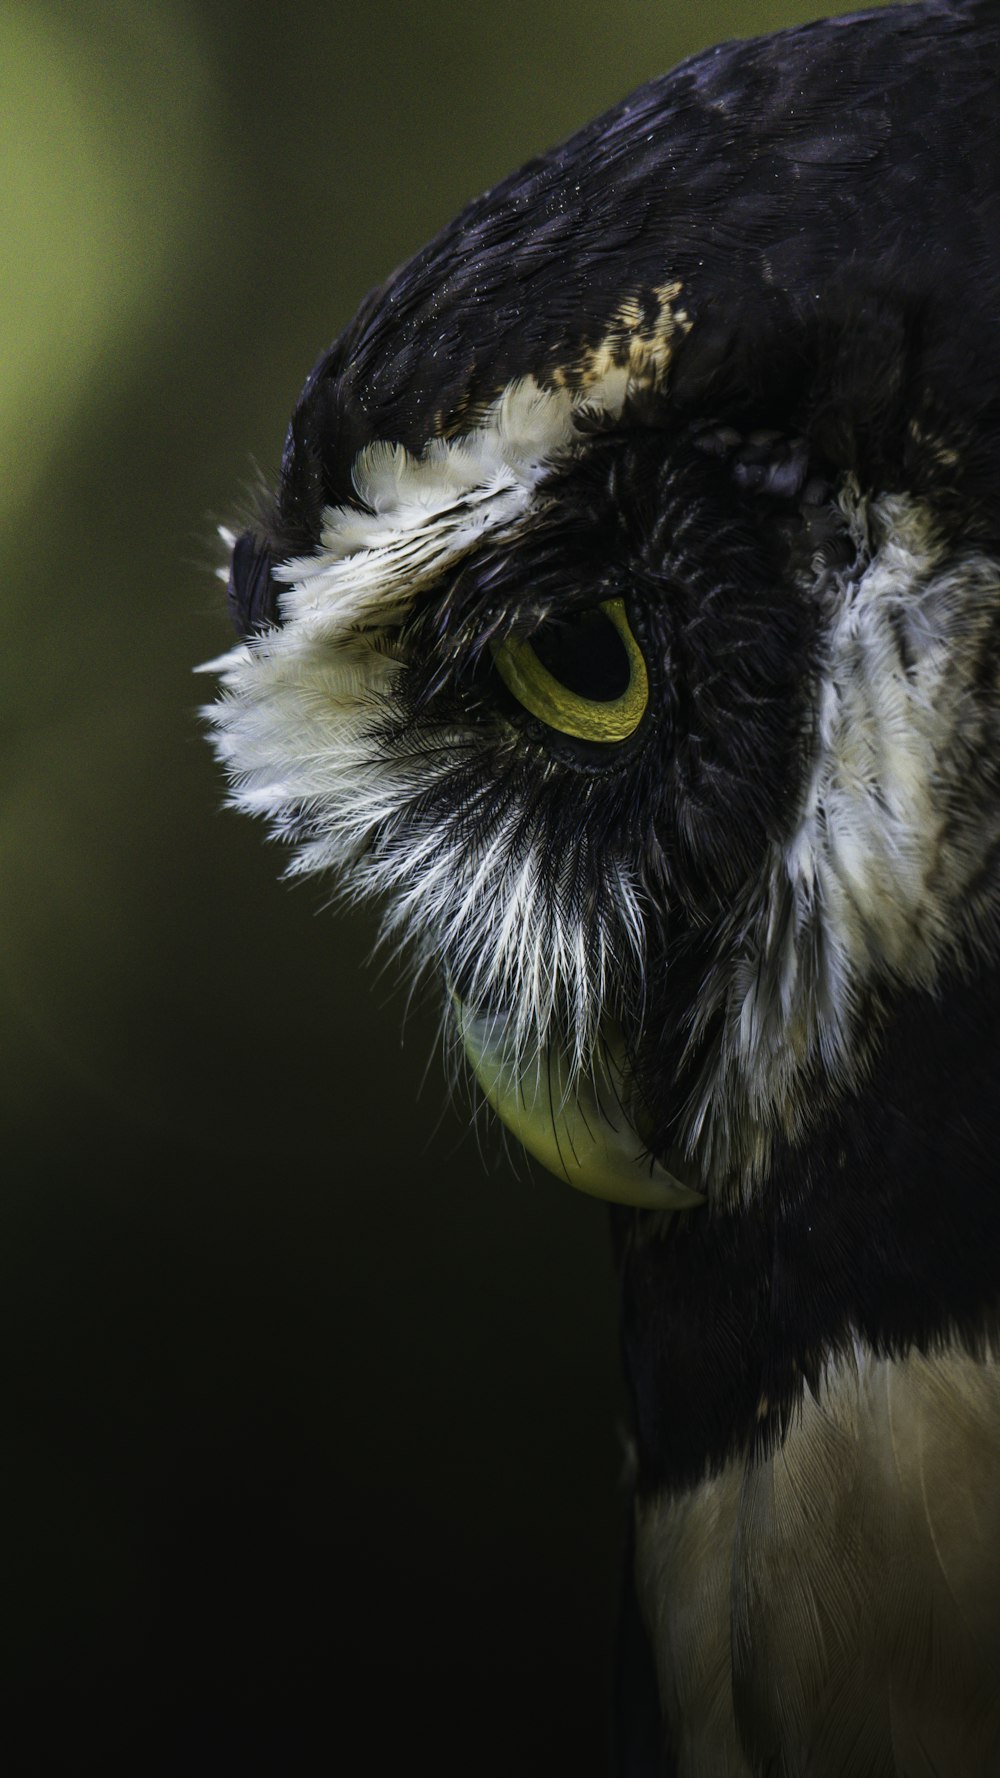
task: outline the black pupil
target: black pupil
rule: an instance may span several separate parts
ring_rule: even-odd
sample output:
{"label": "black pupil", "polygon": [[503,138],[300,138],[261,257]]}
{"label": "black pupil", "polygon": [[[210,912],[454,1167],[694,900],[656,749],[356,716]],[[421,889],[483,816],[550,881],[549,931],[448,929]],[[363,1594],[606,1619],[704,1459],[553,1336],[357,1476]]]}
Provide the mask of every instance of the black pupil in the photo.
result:
{"label": "black pupil", "polygon": [[592,701],[607,702],[622,697],[630,682],[630,664],[623,641],[608,617],[597,608],[562,619],[552,620],[531,636],[530,641],[539,660],[554,678],[575,695]]}

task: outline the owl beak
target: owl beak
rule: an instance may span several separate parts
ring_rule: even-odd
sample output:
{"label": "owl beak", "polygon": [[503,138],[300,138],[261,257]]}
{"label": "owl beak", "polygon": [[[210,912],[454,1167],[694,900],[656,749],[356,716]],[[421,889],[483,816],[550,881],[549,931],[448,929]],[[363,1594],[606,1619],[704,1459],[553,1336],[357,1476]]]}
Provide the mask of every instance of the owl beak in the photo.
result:
{"label": "owl beak", "polygon": [[704,1196],[683,1184],[647,1153],[639,1135],[623,1109],[624,1081],[621,1067],[606,1046],[590,1072],[570,1084],[570,1069],[565,1055],[554,1045],[535,1049],[527,1059],[512,1063],[507,1023],[501,1015],[475,1014],[453,995],[455,1014],[465,1052],[479,1085],[496,1114],[530,1154],[560,1179],[589,1195],[642,1208],[668,1210],[694,1207],[704,1202]]}

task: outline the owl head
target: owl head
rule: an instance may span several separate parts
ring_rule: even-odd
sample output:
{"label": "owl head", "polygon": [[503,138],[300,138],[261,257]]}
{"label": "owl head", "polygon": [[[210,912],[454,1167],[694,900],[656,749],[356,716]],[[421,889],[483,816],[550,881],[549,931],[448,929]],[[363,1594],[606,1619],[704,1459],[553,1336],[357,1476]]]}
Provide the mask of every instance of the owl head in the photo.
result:
{"label": "owl head", "polygon": [[[982,442],[995,349],[996,241],[986,206],[955,202],[954,169],[973,69],[927,113],[905,49],[925,6],[713,50],[649,85],[479,199],[369,299],[310,374],[289,425],[276,495],[230,547],[229,599],[242,642],[220,661],[210,729],[237,807],[262,817],[289,849],[289,873],[330,875],[347,895],[379,898],[388,936],[439,981],[445,1016],[491,1104],[529,1148],[574,1185],[644,1207],[688,1210],[767,1197],[776,1147],[792,1148],[870,1073],[903,995],[930,993],[993,945],[997,910],[1000,612],[995,455]],[[889,33],[898,39],[877,81],[870,70]]]}

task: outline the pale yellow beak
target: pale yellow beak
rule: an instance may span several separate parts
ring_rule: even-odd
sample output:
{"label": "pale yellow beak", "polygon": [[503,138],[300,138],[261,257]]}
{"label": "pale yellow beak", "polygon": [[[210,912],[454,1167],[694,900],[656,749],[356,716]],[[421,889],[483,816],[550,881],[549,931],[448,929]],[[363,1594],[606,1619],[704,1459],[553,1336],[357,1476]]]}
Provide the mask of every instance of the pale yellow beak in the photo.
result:
{"label": "pale yellow beak", "polygon": [[643,1143],[623,1109],[623,1074],[609,1050],[568,1091],[569,1069],[564,1056],[555,1046],[534,1050],[526,1062],[513,1066],[503,1017],[474,1014],[455,996],[455,1014],[465,1051],[479,1084],[495,1112],[530,1154],[559,1178],[589,1195],[642,1208],[672,1210],[694,1207],[704,1202],[703,1195],[684,1185],[644,1151]]}

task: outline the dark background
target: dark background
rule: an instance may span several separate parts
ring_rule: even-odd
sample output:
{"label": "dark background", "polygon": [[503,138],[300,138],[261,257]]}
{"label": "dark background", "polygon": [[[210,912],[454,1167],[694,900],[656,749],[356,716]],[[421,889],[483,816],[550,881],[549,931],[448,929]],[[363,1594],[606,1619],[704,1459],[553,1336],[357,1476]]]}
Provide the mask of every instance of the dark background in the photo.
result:
{"label": "dark background", "polygon": [[448,1107],[432,1009],[414,1007],[400,1043],[405,987],[366,965],[375,916],[331,914],[321,888],[282,886],[279,854],[250,822],[219,810],[224,789],[195,717],[210,688],[191,668],[230,644],[212,528],[238,510],[255,462],[271,472],[303,376],[365,292],[477,191],[680,57],[722,37],[807,19],[810,5],[586,0],[259,5],[203,0],[8,3],[0,20],[0,325],[3,751],[0,887],[0,1049],[5,1576],[2,1669],[18,1703],[15,1770],[187,1775],[391,1772],[428,1762],[435,1774],[599,1774],[604,1766],[611,1636],[625,1497],[616,1297],[604,1210],[476,1140],[466,1106]]}

